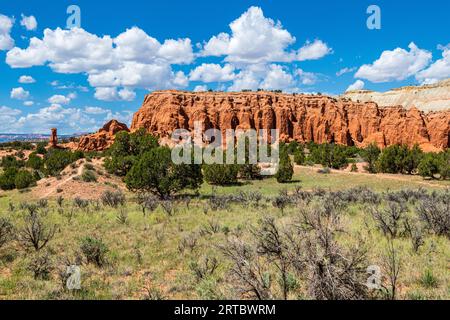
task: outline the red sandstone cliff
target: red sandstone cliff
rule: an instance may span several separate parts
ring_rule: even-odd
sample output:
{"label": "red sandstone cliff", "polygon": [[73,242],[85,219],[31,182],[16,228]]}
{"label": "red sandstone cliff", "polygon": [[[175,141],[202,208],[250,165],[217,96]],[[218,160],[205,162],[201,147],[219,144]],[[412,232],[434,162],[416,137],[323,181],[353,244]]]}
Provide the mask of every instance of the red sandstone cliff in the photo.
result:
{"label": "red sandstone cliff", "polygon": [[302,95],[291,95],[268,92],[227,93],[221,92],[196,93],[173,91],[159,91],[146,96],[143,106],[134,116],[131,128],[131,132],[143,127],[149,132],[164,137],[170,136],[173,130],[181,128],[193,131],[194,121],[202,121],[205,129],[214,128],[224,131],[228,129],[266,129],[279,128],[281,140],[288,141],[294,139],[300,142],[314,141],[318,143],[331,142],[347,145],[364,146],[375,141],[380,147],[396,144],[405,144],[411,146],[417,143],[426,151],[433,151],[450,147],[450,110],[435,112],[427,114],[415,108],[407,110],[401,107],[380,107],[374,102],[361,103],[353,102],[346,99],[336,99],[324,96]]}
{"label": "red sandstone cliff", "polygon": [[116,134],[121,131],[129,131],[128,127],[124,124],[121,123],[116,120],[112,120],[107,123],[96,133],[88,135],[81,137],[77,147],[76,148],[77,150],[86,151],[102,151],[107,149],[113,144]]}

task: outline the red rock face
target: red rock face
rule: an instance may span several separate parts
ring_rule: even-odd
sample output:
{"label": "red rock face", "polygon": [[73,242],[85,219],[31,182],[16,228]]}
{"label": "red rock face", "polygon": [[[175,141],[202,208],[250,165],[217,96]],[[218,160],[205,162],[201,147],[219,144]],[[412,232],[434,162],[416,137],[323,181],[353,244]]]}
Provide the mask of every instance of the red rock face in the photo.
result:
{"label": "red rock face", "polygon": [[57,148],[58,145],[57,130],[56,128],[52,128],[51,131],[51,135],[49,141],[49,147],[53,148]]}
{"label": "red rock face", "polygon": [[389,107],[383,108],[374,103],[357,103],[344,99],[335,99],[330,97],[306,95],[291,95],[268,92],[229,93],[218,92],[197,93],[170,91],[159,91],[146,96],[143,106],[134,116],[131,131],[145,128],[148,132],[164,137],[170,137],[174,129],[185,129],[193,131],[195,121],[202,121],[204,129],[214,128],[224,131],[228,129],[279,129],[282,141],[296,140],[300,142],[335,143],[352,146],[354,145],[362,147],[374,141],[381,147],[396,144],[404,144],[411,146],[417,143],[426,151],[436,151],[449,147],[450,117],[450,110],[426,114],[414,108],[407,110],[401,107]]}
{"label": "red rock face", "polygon": [[86,152],[89,151],[103,151],[109,148],[114,142],[115,136],[118,132],[123,131],[129,131],[128,127],[124,124],[121,123],[116,120],[111,120],[106,124],[96,133],[88,135],[81,137],[76,149]]}

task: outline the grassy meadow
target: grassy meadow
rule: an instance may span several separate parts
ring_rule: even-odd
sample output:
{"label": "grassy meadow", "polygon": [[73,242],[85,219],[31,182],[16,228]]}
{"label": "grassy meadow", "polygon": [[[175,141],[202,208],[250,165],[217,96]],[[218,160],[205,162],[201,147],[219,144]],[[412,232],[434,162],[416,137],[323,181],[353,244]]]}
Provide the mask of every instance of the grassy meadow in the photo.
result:
{"label": "grassy meadow", "polygon": [[[348,275],[364,281],[367,266],[373,265],[381,267],[381,284],[385,289],[368,290],[362,298],[379,299],[450,299],[450,238],[431,231],[423,232],[418,250],[414,250],[413,237],[399,234],[393,241],[380,230],[378,222],[372,214],[373,208],[385,208],[392,202],[401,202],[406,208],[404,215],[413,221],[417,220],[416,206],[421,202],[413,197],[436,191],[448,202],[448,183],[426,181],[415,177],[343,173],[319,174],[315,169],[297,166],[293,183],[279,185],[275,179],[267,179],[230,187],[214,187],[204,184],[195,198],[188,195],[143,211],[134,194],[126,192],[126,202],[116,208],[102,204],[101,200],[78,203],[72,199],[52,198],[47,201],[31,199],[29,194],[16,191],[4,192],[0,197],[0,218],[7,218],[12,224],[16,235],[26,229],[30,210],[37,210],[43,226],[51,230],[54,226],[55,234],[39,252],[12,238],[0,247],[0,299],[254,299],[254,292],[265,293],[264,297],[271,299],[302,299],[325,298],[318,293],[315,267],[320,259],[327,261],[326,256],[322,257],[308,255],[308,247],[299,239],[298,261],[305,259],[304,265],[296,267],[286,255],[256,254],[250,255],[250,264],[244,275],[235,272],[238,253],[229,256],[224,248],[240,241],[239,245],[248,245],[258,251],[261,234],[261,222],[271,216],[286,244],[291,227],[301,225],[307,207],[312,214],[329,200],[338,207],[336,225],[326,227],[337,230],[330,233],[344,256],[352,255],[357,244],[365,253],[364,261],[354,262],[362,267]],[[364,200],[341,203],[326,194],[366,186],[383,200],[376,205]],[[101,265],[90,262],[80,245],[86,237],[99,240],[107,247]],[[81,266],[81,290],[66,290],[64,274],[67,265]],[[409,200],[387,199],[386,191],[394,193],[405,189],[419,190]],[[392,297],[390,251],[391,245],[395,252],[393,260],[398,269],[395,285],[395,297]],[[259,270],[261,274],[251,279],[256,289],[246,287],[242,280],[249,272]],[[302,228],[307,240],[321,235]],[[280,280],[279,265],[287,264],[284,281]],[[346,268],[345,262],[340,262],[333,266],[337,272]],[[302,193],[301,200],[291,201],[296,194]],[[337,280],[348,285],[348,278]],[[295,251],[290,247],[289,255]]]}

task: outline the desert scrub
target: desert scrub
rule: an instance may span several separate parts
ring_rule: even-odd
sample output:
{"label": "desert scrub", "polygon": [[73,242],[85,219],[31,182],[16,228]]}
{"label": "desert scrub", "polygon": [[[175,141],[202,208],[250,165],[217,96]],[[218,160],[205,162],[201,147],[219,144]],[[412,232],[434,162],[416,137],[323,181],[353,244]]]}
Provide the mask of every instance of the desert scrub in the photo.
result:
{"label": "desert scrub", "polygon": [[57,229],[57,225],[52,225],[45,223],[39,214],[35,212],[25,218],[25,225],[19,232],[17,236],[18,241],[24,248],[29,249],[34,249],[35,251],[39,251],[45,247],[48,243],[55,236]]}
{"label": "desert scrub", "polygon": [[88,263],[92,263],[99,267],[103,267],[106,263],[106,255],[109,251],[108,247],[104,244],[102,240],[94,237],[85,237],[81,242],[80,248],[86,259]]}
{"label": "desert scrub", "polygon": [[125,204],[126,203],[126,199],[125,195],[122,191],[118,190],[119,191],[105,191],[101,196],[101,200],[104,206],[109,206],[115,208],[116,208]]}
{"label": "desert scrub", "polygon": [[86,183],[93,182],[97,182],[97,176],[95,172],[91,170],[85,169],[82,174],[81,178],[83,182],[88,182]]}
{"label": "desert scrub", "polygon": [[51,276],[51,272],[55,269],[54,268],[53,262],[49,253],[45,252],[46,253],[38,253],[33,257],[28,265],[27,269],[32,272],[35,279],[38,280],[50,280]]}
{"label": "desert scrub", "polygon": [[14,228],[12,224],[8,219],[1,217],[0,218],[0,248],[8,242],[13,239],[13,232]]}
{"label": "desert scrub", "polygon": [[429,289],[438,287],[439,281],[430,269],[426,269],[422,275],[419,282],[425,288]]}

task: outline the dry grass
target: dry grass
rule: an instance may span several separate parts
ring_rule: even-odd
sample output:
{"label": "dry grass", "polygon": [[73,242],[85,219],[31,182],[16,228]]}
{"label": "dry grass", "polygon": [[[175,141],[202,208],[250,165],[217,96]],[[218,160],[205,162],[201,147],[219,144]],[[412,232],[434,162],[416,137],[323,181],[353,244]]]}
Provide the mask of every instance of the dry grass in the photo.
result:
{"label": "dry grass", "polygon": [[[99,176],[99,183],[87,184],[76,181],[69,181],[64,184],[62,194],[53,193],[48,197],[53,198],[62,195],[65,199],[61,208],[54,200],[50,200],[48,208],[40,210],[46,223],[58,225],[58,231],[46,248],[52,258],[55,267],[50,280],[36,280],[28,269],[32,253],[25,251],[15,240],[0,249],[0,299],[139,299],[150,298],[187,299],[235,298],[227,278],[230,262],[218,252],[217,245],[223,244],[230,235],[238,235],[250,241],[249,227],[256,225],[260,219],[269,215],[274,217],[278,223],[291,224],[298,213],[298,206],[288,206],[282,214],[278,208],[273,207],[271,199],[262,200],[259,207],[249,204],[232,204],[226,209],[214,211],[207,205],[213,188],[205,184],[201,190],[201,198],[192,200],[188,206],[183,202],[176,203],[174,213],[170,216],[160,207],[144,216],[133,195],[127,194],[127,223],[120,223],[117,218],[122,208],[112,208],[90,204],[87,210],[74,208],[72,199],[76,196],[86,199],[98,199],[104,189],[105,176]],[[399,297],[403,299],[449,299],[450,289],[450,276],[449,272],[450,242],[447,238],[428,235],[418,253],[413,252],[410,239],[401,237],[395,240],[403,262],[400,278]],[[423,185],[423,180],[412,177],[398,176],[394,179],[384,176],[332,172],[328,175],[317,174],[316,169],[305,167],[297,167],[295,178],[298,182],[280,186],[272,178],[245,185],[214,189],[217,195],[236,194],[240,191],[258,191],[270,198],[276,196],[279,190],[287,188],[291,193],[297,185],[308,191],[318,187],[333,190],[341,190],[363,185],[378,191],[422,187],[429,189],[443,190],[444,184],[432,182]],[[337,239],[343,246],[350,246],[360,236],[368,245],[368,262],[375,265],[381,264],[387,247],[386,237],[377,229],[376,224],[364,205],[352,204],[345,211],[341,221],[347,232]],[[21,194],[15,191],[1,194],[0,199],[0,216],[10,218],[17,229],[22,227],[26,211],[19,208],[20,202],[38,200],[47,187],[42,184],[31,193]],[[102,269],[85,261],[80,250],[80,241],[87,236],[100,238],[108,246],[107,263]],[[65,266],[65,260],[75,261],[81,257],[82,290],[78,292],[65,291],[58,277],[58,269]],[[192,261],[201,261],[206,257],[217,257],[219,264],[213,275],[199,280],[192,270]],[[288,298],[308,298],[307,288],[300,277],[300,285]],[[427,286],[424,274],[429,269],[438,284]],[[61,180],[50,181],[52,189],[56,187]],[[101,162],[94,162],[95,170],[101,169]],[[14,212],[9,210],[9,202],[14,203]],[[120,181],[111,180],[122,186]]]}

